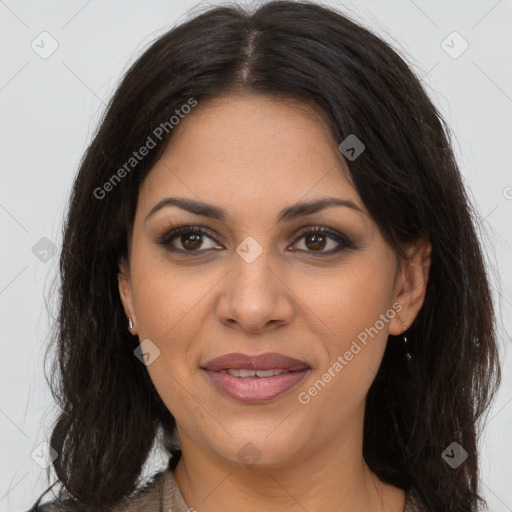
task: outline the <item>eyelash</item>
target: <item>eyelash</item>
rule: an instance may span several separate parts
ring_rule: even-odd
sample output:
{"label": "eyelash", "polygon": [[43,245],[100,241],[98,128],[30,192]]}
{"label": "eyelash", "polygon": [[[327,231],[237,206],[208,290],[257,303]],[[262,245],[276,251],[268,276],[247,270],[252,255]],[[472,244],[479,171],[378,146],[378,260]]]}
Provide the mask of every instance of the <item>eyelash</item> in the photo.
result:
{"label": "eyelash", "polygon": [[[155,242],[164,247],[169,251],[175,253],[180,253],[185,256],[197,257],[212,249],[207,249],[191,251],[176,248],[171,245],[172,241],[181,235],[190,233],[204,235],[218,243],[216,239],[216,234],[207,228],[187,223],[186,225],[178,226],[172,226],[161,236]],[[294,244],[299,240],[305,237],[306,235],[317,234],[325,235],[332,239],[340,245],[337,249],[326,252],[321,252],[298,250],[299,251],[321,256],[327,256],[335,254],[345,250],[356,250],[357,248],[350,238],[345,235],[325,226],[313,226],[302,229],[297,235]]]}

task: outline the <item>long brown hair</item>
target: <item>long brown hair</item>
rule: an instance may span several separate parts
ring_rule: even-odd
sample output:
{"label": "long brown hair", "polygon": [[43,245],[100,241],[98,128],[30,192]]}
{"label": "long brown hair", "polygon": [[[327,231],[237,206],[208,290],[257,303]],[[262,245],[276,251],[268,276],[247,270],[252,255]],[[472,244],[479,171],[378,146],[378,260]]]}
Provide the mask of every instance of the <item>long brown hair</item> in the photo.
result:
{"label": "long brown hair", "polygon": [[[390,338],[379,372],[367,396],[363,450],[366,463],[382,480],[405,489],[415,486],[430,511],[476,511],[479,504],[477,439],[479,422],[500,380],[495,319],[487,273],[475,227],[476,213],[466,194],[451,146],[448,127],[405,62],[384,41],[338,12],[310,2],[272,1],[251,12],[239,6],[212,7],[160,36],[134,63],[123,78],[80,165],[69,203],[60,260],[60,307],[55,330],[55,378],[51,383],[53,393],[63,411],[52,428],[51,445],[59,455],[53,464],[62,499],[72,495],[78,502],[99,507],[117,503],[133,491],[160,428],[175,465],[179,453],[171,442],[176,422],[154,388],[146,369],[133,354],[139,339],[129,334],[118,292],[118,263],[127,253],[140,184],[158,159],[173,133],[169,126],[156,137],[154,132],[192,98],[198,102],[239,89],[276,98],[293,98],[314,104],[323,114],[335,138],[340,142],[354,133],[367,147],[358,159],[347,163],[358,193],[389,245],[402,257],[402,245],[424,235],[432,243],[431,266],[424,305],[407,332],[412,359],[408,366],[399,345]],[[455,470],[442,459],[442,452],[455,441],[468,453],[468,459]],[[154,148],[135,165],[125,165],[153,133]]]}

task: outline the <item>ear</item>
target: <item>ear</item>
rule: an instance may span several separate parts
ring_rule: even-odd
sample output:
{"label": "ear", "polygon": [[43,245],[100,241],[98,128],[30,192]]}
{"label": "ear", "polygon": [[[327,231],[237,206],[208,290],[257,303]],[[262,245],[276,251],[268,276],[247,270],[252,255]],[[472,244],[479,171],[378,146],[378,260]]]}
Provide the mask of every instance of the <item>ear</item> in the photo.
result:
{"label": "ear", "polygon": [[[426,237],[421,237],[405,247],[407,258],[400,261],[400,267],[396,283],[394,301],[401,303],[402,309],[396,309],[397,313],[390,323],[389,333],[393,335],[398,335],[410,327],[416,317],[422,306],[425,298],[431,262],[431,253],[432,245]],[[406,324],[402,326],[402,322]]]}
{"label": "ear", "polygon": [[137,335],[137,322],[135,314],[135,310],[133,305],[132,288],[129,265],[125,257],[119,262],[118,284],[120,297],[127,320],[127,325],[130,317],[133,323],[133,327],[128,329],[132,335]]}

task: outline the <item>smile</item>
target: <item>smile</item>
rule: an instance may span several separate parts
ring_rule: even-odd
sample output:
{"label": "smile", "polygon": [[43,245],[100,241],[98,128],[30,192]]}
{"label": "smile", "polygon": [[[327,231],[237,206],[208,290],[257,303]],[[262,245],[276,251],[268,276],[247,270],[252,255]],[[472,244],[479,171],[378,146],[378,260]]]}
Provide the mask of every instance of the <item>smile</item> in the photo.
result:
{"label": "smile", "polygon": [[202,368],[206,373],[212,386],[224,396],[247,404],[267,402],[278,398],[295,388],[311,369],[307,363],[281,354],[273,353],[267,353],[256,356],[234,353],[221,356],[205,364]]}

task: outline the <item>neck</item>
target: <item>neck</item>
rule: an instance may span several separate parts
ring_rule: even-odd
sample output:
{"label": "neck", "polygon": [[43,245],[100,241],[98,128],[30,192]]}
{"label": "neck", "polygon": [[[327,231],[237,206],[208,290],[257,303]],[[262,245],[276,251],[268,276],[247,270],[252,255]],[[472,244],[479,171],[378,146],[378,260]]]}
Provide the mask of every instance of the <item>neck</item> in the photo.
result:
{"label": "neck", "polygon": [[215,454],[202,450],[185,435],[180,436],[182,456],[175,470],[174,475],[187,505],[198,512],[238,512],[242,510],[260,511],[277,510],[284,512],[318,512],[328,510],[340,512],[402,512],[406,495],[402,490],[382,482],[369,469],[362,456],[362,436],[349,435],[345,432],[333,437],[331,442],[307,451],[303,450],[287,463],[246,466],[228,461]]}

